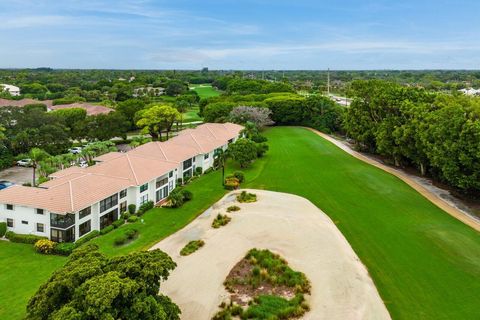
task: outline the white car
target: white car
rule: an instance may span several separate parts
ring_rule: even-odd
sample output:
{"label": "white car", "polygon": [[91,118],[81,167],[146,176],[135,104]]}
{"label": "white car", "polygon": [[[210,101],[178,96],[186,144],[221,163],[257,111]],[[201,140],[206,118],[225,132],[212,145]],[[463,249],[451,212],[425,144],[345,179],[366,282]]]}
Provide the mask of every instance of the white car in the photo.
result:
{"label": "white car", "polygon": [[73,154],[80,154],[82,151],[82,147],[74,147],[70,149],[69,148],[69,152]]}
{"label": "white car", "polygon": [[87,161],[83,160],[80,160],[78,164],[80,166],[78,167],[84,168],[88,167],[88,165]]}
{"label": "white car", "polygon": [[27,159],[23,159],[19,160],[16,162],[17,166],[28,167],[29,167],[33,164],[32,163],[31,159],[25,158]]}

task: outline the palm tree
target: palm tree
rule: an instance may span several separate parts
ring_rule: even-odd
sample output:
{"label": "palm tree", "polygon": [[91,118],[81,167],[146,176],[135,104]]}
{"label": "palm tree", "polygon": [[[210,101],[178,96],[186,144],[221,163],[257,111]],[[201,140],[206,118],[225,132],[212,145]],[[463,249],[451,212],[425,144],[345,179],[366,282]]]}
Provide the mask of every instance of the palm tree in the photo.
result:
{"label": "palm tree", "polygon": [[30,158],[33,170],[33,182],[32,184],[35,188],[36,184],[36,170],[38,166],[39,162],[49,157],[48,153],[42,149],[38,148],[32,148],[29,153],[28,156]]}
{"label": "palm tree", "polygon": [[214,164],[216,161],[216,168],[222,168],[222,185],[224,185],[225,181],[225,171],[226,161],[228,157],[228,150],[224,150],[220,148],[214,151]]}

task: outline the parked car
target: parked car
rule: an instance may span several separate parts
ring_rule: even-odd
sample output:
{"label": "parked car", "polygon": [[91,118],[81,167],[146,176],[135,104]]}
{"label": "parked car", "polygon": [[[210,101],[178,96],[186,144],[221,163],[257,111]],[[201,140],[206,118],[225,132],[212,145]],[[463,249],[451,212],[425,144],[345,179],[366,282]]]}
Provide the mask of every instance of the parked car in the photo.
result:
{"label": "parked car", "polygon": [[82,147],[74,147],[70,149],[69,148],[69,152],[73,154],[80,154],[82,151]]}
{"label": "parked car", "polygon": [[3,180],[1,180],[0,183],[0,190],[5,189],[9,187],[14,185],[15,184],[9,181]]}
{"label": "parked car", "polygon": [[24,159],[19,160],[16,162],[17,166],[28,167],[29,167],[33,164],[32,163],[31,159],[26,158]]}
{"label": "parked car", "polygon": [[88,165],[87,161],[83,160],[80,160],[78,163],[79,167],[84,168],[88,167]]}

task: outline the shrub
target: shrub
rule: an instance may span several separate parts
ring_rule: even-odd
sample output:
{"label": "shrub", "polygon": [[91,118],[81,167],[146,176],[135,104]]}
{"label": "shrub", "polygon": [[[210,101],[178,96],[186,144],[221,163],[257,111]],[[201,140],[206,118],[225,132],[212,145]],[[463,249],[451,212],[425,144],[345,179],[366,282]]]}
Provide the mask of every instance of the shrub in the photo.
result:
{"label": "shrub", "polygon": [[96,230],[94,230],[92,231],[86,235],[79,239],[75,242],[76,247],[78,247],[89,241],[94,238],[100,235],[100,231]]}
{"label": "shrub", "polygon": [[240,207],[233,205],[235,206],[230,206],[227,208],[227,212],[232,212],[239,211],[240,209]]}
{"label": "shrub", "polygon": [[31,235],[17,234],[11,231],[7,231],[9,232],[6,232],[5,237],[9,239],[11,242],[22,243],[31,244],[35,244],[38,240],[47,239],[46,237],[41,236]]}
{"label": "shrub", "polygon": [[238,201],[242,203],[246,203],[255,202],[257,201],[257,197],[256,194],[248,193],[246,191],[242,191],[237,197],[237,201]]}
{"label": "shrub", "polygon": [[54,251],[55,254],[66,256],[70,255],[72,252],[77,246],[77,244],[75,243],[70,243],[67,242],[63,243],[59,243],[55,246]]}
{"label": "shrub", "polygon": [[195,175],[201,175],[203,172],[203,168],[201,167],[196,167],[195,171]]}
{"label": "shrub", "polygon": [[122,217],[124,220],[128,220],[130,216],[130,213],[126,212],[125,211],[122,215]]}
{"label": "shrub", "polygon": [[230,190],[236,190],[240,185],[240,181],[236,178],[232,176],[230,176],[225,178],[224,187],[225,189]]}
{"label": "shrub", "polygon": [[154,206],[154,205],[153,201],[148,201],[140,206],[138,211],[137,214],[139,216],[143,215],[145,212],[153,208]]}
{"label": "shrub", "polygon": [[212,225],[213,228],[221,228],[219,227],[224,226],[227,224],[231,221],[231,218],[226,215],[218,214],[216,218],[213,220]]}
{"label": "shrub", "polygon": [[136,237],[138,234],[138,230],[134,228],[130,228],[130,229],[125,230],[124,234],[126,235],[128,239],[132,239],[136,238]]}
{"label": "shrub", "polygon": [[256,146],[257,153],[257,157],[260,158],[264,156],[264,155],[269,149],[268,145],[264,143],[258,143]]}
{"label": "shrub", "polygon": [[114,239],[114,244],[117,246],[123,245],[124,244],[131,240],[132,240],[137,237],[138,233],[138,230],[133,228],[131,228],[125,230],[124,233],[118,236]]}
{"label": "shrub", "polygon": [[56,243],[50,240],[46,239],[42,239],[35,242],[34,247],[37,252],[44,254],[49,254],[53,253]]}
{"label": "shrub", "polygon": [[134,215],[136,211],[136,206],[135,204],[132,204],[128,205],[128,211],[130,215]]}
{"label": "shrub", "polygon": [[113,229],[114,231],[114,227],[115,226],[111,225],[109,226],[108,226],[100,230],[100,234],[103,235],[108,233],[112,231]]}
{"label": "shrub", "polygon": [[4,236],[7,230],[7,224],[4,222],[0,222],[0,238]]}
{"label": "shrub", "polygon": [[131,216],[127,219],[127,222],[132,223],[136,222],[139,218],[138,217],[138,216],[133,215]]}
{"label": "shrub", "polygon": [[193,193],[191,191],[183,189],[182,191],[181,189],[181,193],[183,197],[184,202],[190,201],[193,197]]}
{"label": "shrub", "polygon": [[235,171],[233,174],[234,177],[238,179],[240,183],[243,183],[245,179],[244,174],[242,171]]}
{"label": "shrub", "polygon": [[180,254],[180,255],[185,256],[189,255],[196,251],[200,248],[204,246],[205,242],[202,240],[195,240],[191,241],[181,249]]}
{"label": "shrub", "polygon": [[118,228],[119,227],[125,223],[125,220],[121,219],[117,219],[119,220],[114,221],[112,224],[114,228]]}
{"label": "shrub", "polygon": [[178,178],[177,180],[177,184],[176,182],[177,186],[179,186],[183,185],[183,179],[182,178]]}
{"label": "shrub", "polygon": [[114,244],[115,246],[119,246],[125,244],[127,241],[127,236],[124,234],[122,234],[118,236],[114,239]]}
{"label": "shrub", "polygon": [[193,197],[193,193],[180,187],[176,187],[170,194],[167,199],[167,204],[165,205],[169,207],[176,208],[181,207],[185,202],[191,200]]}
{"label": "shrub", "polygon": [[206,174],[210,173],[214,171],[213,167],[208,168],[207,170],[205,170],[204,174]]}
{"label": "shrub", "polygon": [[268,139],[264,136],[259,134],[255,134],[250,137],[251,140],[257,143],[262,143],[267,141]]}

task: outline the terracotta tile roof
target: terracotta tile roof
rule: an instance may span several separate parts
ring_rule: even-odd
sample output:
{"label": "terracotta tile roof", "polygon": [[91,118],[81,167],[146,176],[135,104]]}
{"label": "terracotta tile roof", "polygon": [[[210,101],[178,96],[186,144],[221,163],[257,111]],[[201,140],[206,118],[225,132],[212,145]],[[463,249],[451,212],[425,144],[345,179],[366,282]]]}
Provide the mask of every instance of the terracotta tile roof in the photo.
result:
{"label": "terracotta tile roof", "polygon": [[41,103],[47,105],[49,108],[52,104],[52,100],[46,100],[42,101],[38,100],[30,99],[25,98],[27,99],[16,100],[0,99],[0,107],[11,106],[22,107],[28,104],[34,104]]}
{"label": "terracotta tile roof", "polygon": [[73,173],[79,173],[84,172],[85,169],[77,166],[74,166],[61,170],[58,171],[49,175],[49,177],[54,178],[59,178],[64,176],[69,175]]}
{"label": "terracotta tile roof", "polygon": [[60,181],[52,180],[52,184],[48,188],[40,187],[34,187],[14,186],[5,189],[0,192],[0,202],[5,203],[45,209],[49,211],[61,214],[80,210],[128,187],[130,183],[128,179],[101,175],[97,174],[87,173],[85,174],[74,174],[67,179],[59,177]]}
{"label": "terracotta tile roof", "polygon": [[54,110],[64,109],[71,108],[80,108],[86,110],[88,116],[103,114],[107,114],[115,110],[112,109],[104,106],[94,105],[93,105],[86,103],[74,103],[72,104],[67,104],[50,106],[49,109]]}
{"label": "terracotta tile roof", "polygon": [[206,123],[198,126],[195,131],[205,135],[207,135],[215,139],[221,140],[225,140],[227,141],[239,135],[240,131],[244,129],[242,126],[232,123]]}
{"label": "terracotta tile roof", "polygon": [[97,162],[104,162],[109,161],[113,159],[115,159],[123,155],[123,153],[119,152],[110,152],[105,154],[104,154],[100,156],[94,158],[93,160]]}
{"label": "terracotta tile roof", "polygon": [[212,136],[200,133],[194,129],[188,129],[181,131],[179,135],[170,139],[169,142],[173,144],[183,145],[191,147],[197,149],[199,154],[204,154],[212,151],[226,144],[227,144],[227,140],[221,140],[213,138]]}
{"label": "terracotta tile roof", "polygon": [[102,162],[88,168],[88,172],[98,173],[114,177],[120,177],[129,179],[131,185],[141,185],[165,174],[177,168],[178,164],[174,162],[166,161],[140,155],[136,155],[125,153],[118,157],[106,162]]}
{"label": "terracotta tile roof", "polygon": [[189,146],[172,143],[172,140],[169,140],[165,142],[151,142],[147,143],[129,151],[128,153],[134,155],[141,155],[147,157],[151,157],[156,159],[177,162],[175,163],[180,163],[199,154],[197,149]]}

